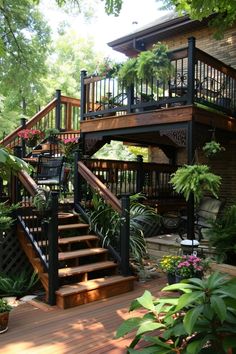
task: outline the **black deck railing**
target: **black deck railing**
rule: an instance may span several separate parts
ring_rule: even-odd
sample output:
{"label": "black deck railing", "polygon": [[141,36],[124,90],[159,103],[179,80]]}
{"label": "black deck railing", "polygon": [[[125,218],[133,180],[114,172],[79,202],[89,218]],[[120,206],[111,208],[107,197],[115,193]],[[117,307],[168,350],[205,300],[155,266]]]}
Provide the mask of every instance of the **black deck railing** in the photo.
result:
{"label": "black deck railing", "polygon": [[134,113],[180,105],[199,103],[216,109],[224,112],[230,115],[234,115],[236,110],[236,70],[195,47],[195,39],[190,37],[188,47],[169,52],[169,57],[173,67],[173,72],[169,79],[164,82],[153,77],[152,80],[144,80],[136,82],[127,90],[117,78],[93,76],[87,76],[84,70],[81,75],[81,120],[110,116],[115,115],[117,116],[129,113]]}

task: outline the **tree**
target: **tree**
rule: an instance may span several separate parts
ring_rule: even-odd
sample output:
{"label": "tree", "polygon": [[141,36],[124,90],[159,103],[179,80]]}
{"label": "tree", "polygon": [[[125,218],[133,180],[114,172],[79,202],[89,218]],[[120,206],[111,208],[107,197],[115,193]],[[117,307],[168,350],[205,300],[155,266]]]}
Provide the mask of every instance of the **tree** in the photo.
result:
{"label": "tree", "polygon": [[[42,76],[46,74],[47,69],[45,63],[49,51],[50,35],[50,31],[48,26],[43,19],[32,0],[7,0],[0,0],[0,54],[1,66],[0,79],[1,83],[0,90],[1,102],[3,102],[3,106],[0,113],[0,120],[9,121],[9,115],[14,117],[18,120],[20,114],[31,116],[36,110],[38,96],[43,93],[44,89],[40,80]],[[6,122],[6,130],[9,131],[13,127]],[[3,131],[2,125],[0,130]]]}
{"label": "tree", "polygon": [[216,31],[215,34],[217,38],[222,37],[224,31],[229,28],[235,23],[236,19],[236,0],[164,0],[165,4],[169,7],[173,7],[177,10],[179,14],[188,14],[192,19],[201,20],[204,18],[208,18],[209,16],[214,15],[210,20],[209,25],[213,27]]}
{"label": "tree", "polygon": [[94,43],[91,38],[81,37],[73,31],[67,29],[66,33],[59,34],[58,38],[54,40],[53,54],[49,58],[47,63],[49,73],[46,78],[43,78],[43,83],[48,89],[48,97],[51,97],[54,93],[56,88],[60,88],[64,95],[75,97],[78,97],[80,90],[80,71],[85,68],[90,74],[96,71],[98,64],[102,57],[103,56],[94,50]]}

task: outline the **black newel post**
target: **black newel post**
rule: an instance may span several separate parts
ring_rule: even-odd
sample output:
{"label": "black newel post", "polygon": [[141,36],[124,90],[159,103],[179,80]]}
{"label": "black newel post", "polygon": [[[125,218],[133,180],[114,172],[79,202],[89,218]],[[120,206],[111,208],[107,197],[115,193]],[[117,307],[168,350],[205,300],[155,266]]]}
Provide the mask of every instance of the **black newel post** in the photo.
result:
{"label": "black newel post", "polygon": [[56,103],[56,115],[55,120],[56,118],[55,126],[56,124],[56,130],[57,128],[60,132],[61,126],[61,90],[57,89],[59,90],[56,90],[56,94],[55,96],[57,100]]}
{"label": "black newel post", "polygon": [[132,113],[132,106],[134,103],[134,85],[132,84],[127,90],[127,113]]}
{"label": "black newel post", "polygon": [[[21,201],[20,187],[18,178],[14,175],[12,175],[11,180],[11,185],[9,185],[9,189],[8,193],[12,202],[13,203],[17,203]],[[15,146],[13,150],[14,155],[17,157],[22,158],[23,150],[24,149],[20,146]]]}
{"label": "black newel post", "polygon": [[56,305],[56,295],[55,293],[58,288],[58,192],[51,192],[52,203],[51,208],[51,218],[48,227],[48,239],[49,245],[48,243],[49,257],[48,264],[49,272],[48,283],[49,281],[48,301],[50,305]]}
{"label": "black newel post", "polygon": [[[194,196],[192,192],[187,203],[187,238],[190,239],[194,239]],[[187,129],[188,135],[187,134],[188,141],[187,145],[188,151],[188,163],[190,166],[193,162],[194,158],[194,136],[193,132],[194,124],[192,121],[188,123],[188,131]]]}
{"label": "black newel post", "polygon": [[120,244],[121,266],[121,271],[122,275],[126,276],[130,275],[129,258],[129,251],[130,229],[130,203],[129,196],[124,194],[121,198],[121,203],[122,207],[121,218],[120,240]]}
{"label": "black newel post", "polygon": [[[25,139],[20,139],[22,140],[21,145],[22,143],[21,147],[22,145],[22,156],[17,156],[20,157],[25,157],[26,155],[26,148]],[[25,129],[27,120],[26,118],[22,118],[21,117],[20,122],[22,129]]]}
{"label": "black newel post", "polygon": [[194,100],[195,90],[195,60],[196,62],[195,53],[195,39],[194,37],[190,37],[188,40],[188,92],[187,104],[193,104]]}
{"label": "black newel post", "polygon": [[75,205],[80,203],[82,199],[82,189],[81,187],[82,179],[80,176],[78,169],[78,162],[80,159],[79,152],[75,152],[74,157],[74,203]]}
{"label": "black newel post", "polygon": [[141,155],[137,155],[137,161],[138,165],[137,168],[137,172],[136,189],[136,193],[142,192],[144,181],[143,163],[143,156]]}
{"label": "black newel post", "polygon": [[81,70],[81,93],[80,110],[80,119],[81,121],[85,120],[84,114],[86,113],[86,85],[84,83],[84,78],[86,77],[87,73],[87,71],[85,70]]}

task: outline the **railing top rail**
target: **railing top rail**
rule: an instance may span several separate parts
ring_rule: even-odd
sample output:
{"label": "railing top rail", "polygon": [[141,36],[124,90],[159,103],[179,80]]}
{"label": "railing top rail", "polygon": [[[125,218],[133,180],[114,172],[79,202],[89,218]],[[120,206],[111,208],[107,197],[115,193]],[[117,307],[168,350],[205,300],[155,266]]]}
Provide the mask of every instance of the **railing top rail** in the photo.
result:
{"label": "railing top rail", "polygon": [[234,78],[235,80],[236,78],[236,70],[230,66],[221,61],[217,59],[205,52],[197,48],[196,49],[196,59],[197,59],[220,71],[221,72]]}
{"label": "railing top rail", "polygon": [[73,105],[74,106],[80,107],[80,99],[75,98],[67,96],[61,95],[61,103],[69,103]]}
{"label": "railing top rail", "polygon": [[[85,163],[91,167],[104,169],[117,168],[122,168],[122,170],[135,169],[137,169],[139,162],[135,161],[112,160],[93,159],[89,159],[91,160],[85,160]],[[163,164],[152,162],[143,162],[142,165],[144,170],[146,170],[155,169],[155,170],[159,169],[163,171],[172,171],[179,167],[178,166],[174,166],[167,164]]]}
{"label": "railing top rail", "polygon": [[25,171],[24,170],[20,170],[17,175],[20,181],[26,189],[30,194],[31,196],[35,196],[37,193],[39,187],[38,186],[31,176]]}
{"label": "railing top rail", "polygon": [[[56,106],[56,103],[57,99],[55,98],[49,103],[41,110],[34,115],[30,120],[26,122],[26,126],[25,127],[29,129],[33,127],[36,123]],[[12,142],[15,138],[17,135],[17,134],[22,128],[23,127],[19,126],[13,132],[8,135],[1,141],[0,142],[2,145],[6,146]]]}
{"label": "railing top rail", "polygon": [[80,173],[83,177],[95,191],[97,191],[102,198],[103,198],[105,202],[111,205],[114,209],[120,213],[121,213],[122,210],[120,201],[113,194],[107,187],[104,183],[103,183],[85,166],[83,162],[79,161],[78,164],[79,171]]}

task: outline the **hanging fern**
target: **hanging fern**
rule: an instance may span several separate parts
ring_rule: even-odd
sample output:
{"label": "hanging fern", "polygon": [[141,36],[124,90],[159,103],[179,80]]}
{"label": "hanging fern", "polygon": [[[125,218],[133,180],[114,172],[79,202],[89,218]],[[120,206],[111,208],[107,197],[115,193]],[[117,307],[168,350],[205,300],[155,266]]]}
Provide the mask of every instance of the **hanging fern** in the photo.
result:
{"label": "hanging fern", "polygon": [[187,202],[191,194],[193,194],[195,203],[198,204],[203,196],[204,192],[209,192],[218,199],[218,195],[219,188],[221,184],[221,177],[211,173],[209,167],[206,165],[185,165],[178,169],[175,173],[171,175],[171,179],[170,182],[173,186],[177,193],[182,193]]}

